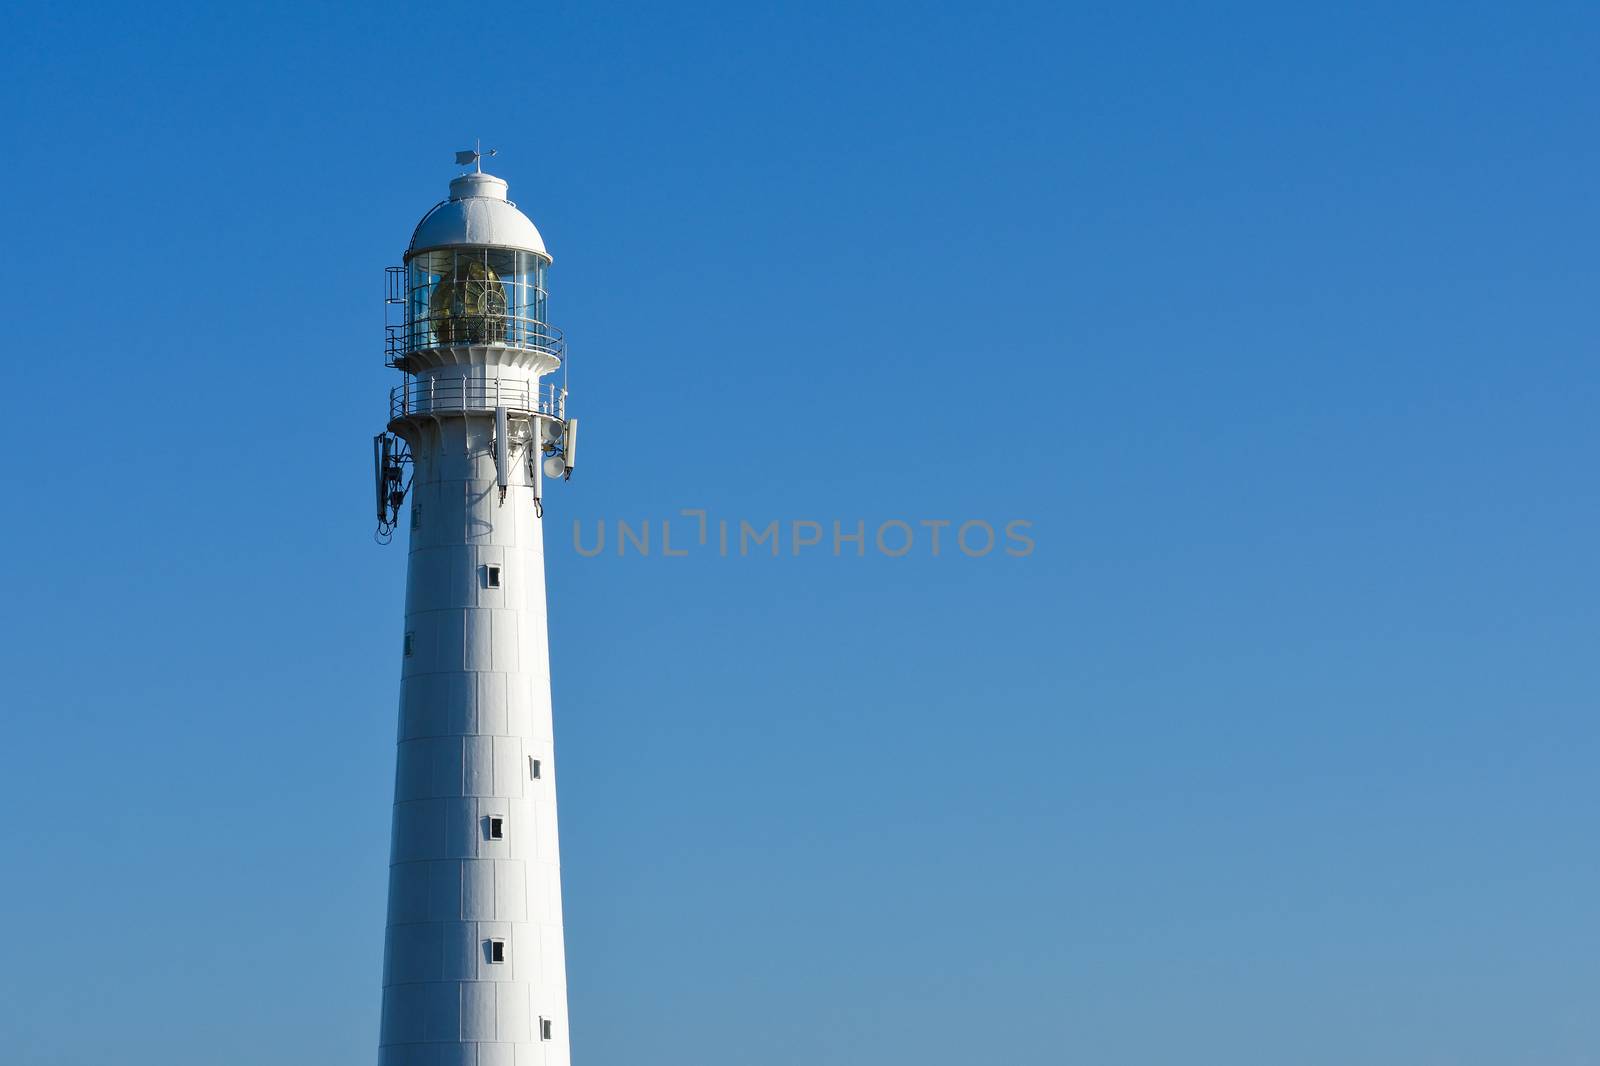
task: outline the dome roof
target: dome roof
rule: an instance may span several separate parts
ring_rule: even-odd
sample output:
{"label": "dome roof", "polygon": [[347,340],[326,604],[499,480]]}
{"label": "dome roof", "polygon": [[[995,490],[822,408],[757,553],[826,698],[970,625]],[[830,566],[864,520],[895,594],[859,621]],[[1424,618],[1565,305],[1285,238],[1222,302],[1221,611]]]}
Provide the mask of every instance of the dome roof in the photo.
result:
{"label": "dome roof", "polygon": [[531,251],[550,258],[542,238],[533,223],[506,198],[507,184],[504,179],[483,173],[470,173],[455,178],[450,184],[450,197],[430,210],[416,226],[406,257],[420,251],[456,245],[499,247]]}

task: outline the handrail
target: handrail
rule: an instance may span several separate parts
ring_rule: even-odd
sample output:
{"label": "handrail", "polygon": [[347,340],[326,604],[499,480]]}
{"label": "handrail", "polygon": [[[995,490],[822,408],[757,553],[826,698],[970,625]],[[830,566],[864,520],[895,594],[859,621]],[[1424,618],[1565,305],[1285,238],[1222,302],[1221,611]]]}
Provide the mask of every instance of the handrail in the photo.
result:
{"label": "handrail", "polygon": [[551,356],[560,362],[564,356],[564,338],[559,329],[536,319],[508,314],[481,314],[428,317],[387,325],[386,352],[390,365],[415,352],[438,348],[462,346],[487,346],[529,350]]}
{"label": "handrail", "polygon": [[510,412],[545,415],[559,419],[564,418],[566,392],[553,383],[508,379],[432,374],[426,377],[411,378],[390,392],[390,421],[421,413],[432,415],[493,412],[497,407],[506,407]]}

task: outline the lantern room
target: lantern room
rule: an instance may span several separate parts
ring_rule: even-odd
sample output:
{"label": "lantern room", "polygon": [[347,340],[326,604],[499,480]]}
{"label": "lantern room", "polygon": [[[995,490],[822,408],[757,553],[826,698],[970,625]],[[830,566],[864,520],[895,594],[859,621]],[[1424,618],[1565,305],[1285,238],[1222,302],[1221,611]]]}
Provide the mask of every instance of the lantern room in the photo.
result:
{"label": "lantern room", "polygon": [[389,324],[389,363],[412,373],[432,366],[468,363],[518,365],[546,374],[562,363],[561,333],[548,325],[546,277],[551,258],[535,225],[506,197],[507,182],[490,174],[474,173],[459,176],[450,183],[450,197],[430,210],[416,227],[402,267],[390,269],[388,302],[403,313],[403,321]]}

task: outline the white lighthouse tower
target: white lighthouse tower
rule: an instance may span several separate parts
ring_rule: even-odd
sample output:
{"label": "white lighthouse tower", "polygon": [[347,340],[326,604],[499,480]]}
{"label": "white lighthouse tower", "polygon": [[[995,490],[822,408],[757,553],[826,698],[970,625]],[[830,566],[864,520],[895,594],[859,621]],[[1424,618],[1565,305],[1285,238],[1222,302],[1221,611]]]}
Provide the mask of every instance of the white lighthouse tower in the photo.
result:
{"label": "white lighthouse tower", "polygon": [[505,180],[474,171],[450,182],[449,197],[427,213],[415,229],[403,266],[389,270],[389,364],[405,375],[391,393],[388,429],[375,440],[379,534],[386,541],[409,503],[410,539],[383,989],[379,1066],[568,1066],[569,1048],[541,519],[543,485],[571,474],[577,425],[567,418],[563,341],[546,320],[546,272],[551,259],[534,224],[508,200]]}

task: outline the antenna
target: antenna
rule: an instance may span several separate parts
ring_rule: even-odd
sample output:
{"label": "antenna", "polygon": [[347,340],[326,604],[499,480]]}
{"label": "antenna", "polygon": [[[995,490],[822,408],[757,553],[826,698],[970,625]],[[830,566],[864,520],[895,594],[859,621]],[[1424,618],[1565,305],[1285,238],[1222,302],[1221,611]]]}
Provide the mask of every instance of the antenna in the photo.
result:
{"label": "antenna", "polygon": [[504,406],[495,408],[495,423],[494,454],[497,473],[497,481],[499,493],[499,501],[503,504],[507,493],[510,471],[509,448],[510,444],[508,412]]}
{"label": "antenna", "polygon": [[377,519],[377,531],[374,538],[381,544],[387,544],[398,523],[400,511],[410,487],[410,481],[404,473],[404,466],[413,462],[408,444],[388,431],[374,436],[374,465]]}
{"label": "antenna", "polygon": [[377,521],[381,527],[385,523],[387,515],[387,489],[385,473],[389,464],[390,449],[389,445],[390,439],[387,432],[374,436],[374,462],[375,496]]}
{"label": "antenna", "polygon": [[541,435],[543,439],[543,450],[547,456],[542,465],[543,473],[549,477],[569,480],[575,464],[577,429],[577,418],[570,418],[564,422],[557,420],[550,420],[541,427]]}

